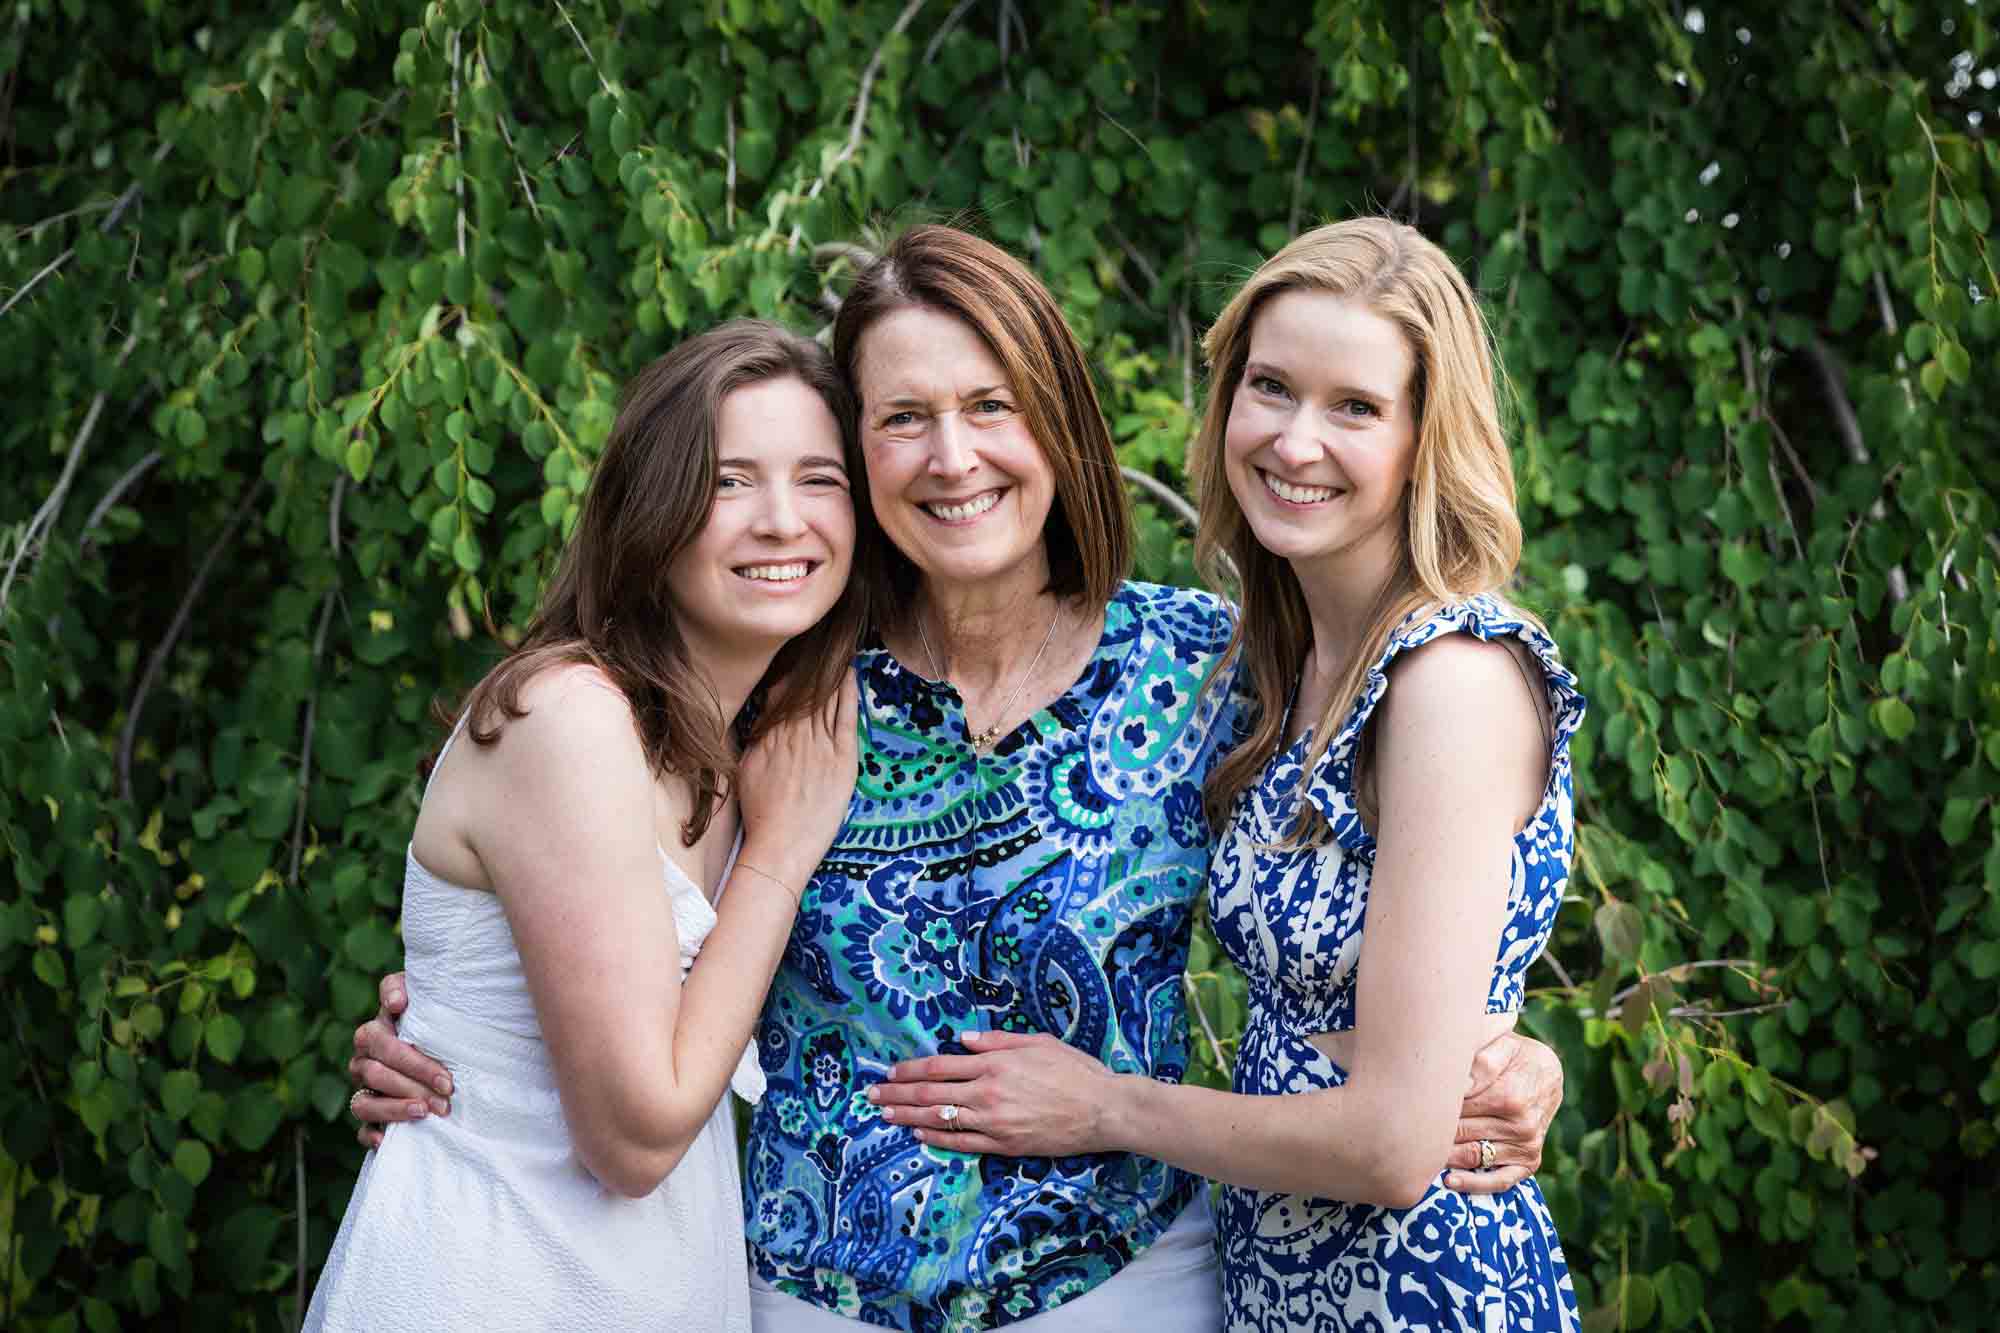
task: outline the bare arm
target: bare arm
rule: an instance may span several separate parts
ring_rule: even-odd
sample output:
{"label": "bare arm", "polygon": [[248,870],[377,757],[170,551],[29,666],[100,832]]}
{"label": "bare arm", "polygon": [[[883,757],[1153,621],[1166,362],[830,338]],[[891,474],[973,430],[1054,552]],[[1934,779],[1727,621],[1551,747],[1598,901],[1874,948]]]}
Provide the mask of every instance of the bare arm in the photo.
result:
{"label": "bare arm", "polygon": [[[1242,1096],[1107,1073],[1096,1061],[1049,1038],[989,1037],[967,1044],[987,1054],[908,1062],[880,1091],[887,1102],[925,1108],[949,1097],[964,1108],[955,1133],[934,1133],[935,1112],[891,1110],[940,1146],[1037,1153],[1114,1149],[1141,1152],[1233,1184],[1399,1206],[1413,1204],[1448,1160],[1474,1054],[1485,1039],[1484,1001],[1503,919],[1510,839],[1541,789],[1546,759],[1536,715],[1506,650],[1455,635],[1410,654],[1395,669],[1394,685],[1378,714],[1378,782],[1384,813],[1359,968],[1354,1076],[1341,1087],[1283,1097]],[[1026,1074],[993,1079],[993,1062],[1021,1056],[1039,1061],[1032,1090]],[[912,1085],[945,1080],[904,1101],[906,1076]]]}
{"label": "bare arm", "polygon": [[[844,815],[854,772],[854,699],[851,682],[827,715],[776,729],[744,759],[745,842],[701,959],[683,986],[676,965],[677,946],[654,838],[653,788],[622,700],[595,690],[576,690],[561,710],[542,704],[509,726],[500,745],[487,754],[506,810],[535,809],[537,821],[483,819],[475,846],[509,913],[580,1156],[602,1182],[624,1193],[645,1194],[671,1170],[711,1114],[749,1037],[803,887]],[[386,1105],[393,1120],[426,1103],[402,1096],[449,1075],[394,1036],[387,1021],[401,990],[394,976],[383,983],[385,1014],[356,1032],[355,1077],[399,1099],[356,1098],[358,1116]]]}

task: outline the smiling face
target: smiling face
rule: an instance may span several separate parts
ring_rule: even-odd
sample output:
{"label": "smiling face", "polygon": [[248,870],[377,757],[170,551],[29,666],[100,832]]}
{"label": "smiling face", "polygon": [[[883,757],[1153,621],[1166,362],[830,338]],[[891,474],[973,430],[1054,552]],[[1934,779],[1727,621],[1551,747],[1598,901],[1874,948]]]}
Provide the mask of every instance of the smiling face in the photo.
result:
{"label": "smiling face", "polygon": [[1319,573],[1374,579],[1385,577],[1396,558],[1417,436],[1417,406],[1412,395],[1415,358],[1401,328],[1360,301],[1310,289],[1292,289],[1271,297],[1254,315],[1245,366],[1232,398],[1224,441],[1224,470],[1232,493],[1259,544],[1289,562],[1302,579]]}
{"label": "smiling face", "polygon": [[822,396],[794,377],[767,380],[736,389],[723,398],[716,417],[716,490],[708,518],[693,542],[677,554],[667,572],[672,601],[682,633],[695,653],[728,657],[769,651],[811,627],[835,604],[848,580],[855,541],[855,523],[839,427]]}
{"label": "smiling face", "polygon": [[884,534],[933,585],[992,585],[1020,578],[1038,590],[1048,579],[1044,529],[1056,497],[1053,473],[999,359],[970,325],[954,316],[926,307],[904,307],[882,316],[863,333],[857,349],[857,388],[861,401],[860,436],[872,509]]}

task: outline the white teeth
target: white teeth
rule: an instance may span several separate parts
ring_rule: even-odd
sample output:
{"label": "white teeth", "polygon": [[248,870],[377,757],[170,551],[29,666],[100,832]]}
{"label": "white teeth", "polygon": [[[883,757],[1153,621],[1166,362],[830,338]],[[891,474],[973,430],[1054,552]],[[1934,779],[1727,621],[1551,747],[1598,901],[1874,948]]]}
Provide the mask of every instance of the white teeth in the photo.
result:
{"label": "white teeth", "polygon": [[744,577],[759,581],[782,582],[796,581],[806,576],[811,566],[805,561],[791,563],[747,566],[739,568],[737,572]]}
{"label": "white teeth", "polygon": [[1268,473],[1262,473],[1263,479],[1267,487],[1280,498],[1293,503],[1317,503],[1331,498],[1338,493],[1334,488],[1296,485],[1286,482]]}
{"label": "white teeth", "polygon": [[999,502],[999,492],[987,492],[972,499],[959,503],[932,502],[924,506],[934,515],[946,521],[955,522],[971,518],[988,511]]}

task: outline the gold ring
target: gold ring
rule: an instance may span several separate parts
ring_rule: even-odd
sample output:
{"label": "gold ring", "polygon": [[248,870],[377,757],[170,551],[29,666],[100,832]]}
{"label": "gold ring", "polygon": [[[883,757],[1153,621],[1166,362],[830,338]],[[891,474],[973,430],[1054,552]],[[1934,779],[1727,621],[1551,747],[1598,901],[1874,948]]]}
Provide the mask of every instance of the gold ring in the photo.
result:
{"label": "gold ring", "polygon": [[948,1125],[956,1121],[960,1114],[961,1108],[954,1104],[947,1103],[940,1106],[938,1110],[939,1118]]}
{"label": "gold ring", "polygon": [[365,1086],[356,1089],[349,1099],[350,1112],[358,1115],[358,1103],[362,1097],[376,1095],[372,1089]]}

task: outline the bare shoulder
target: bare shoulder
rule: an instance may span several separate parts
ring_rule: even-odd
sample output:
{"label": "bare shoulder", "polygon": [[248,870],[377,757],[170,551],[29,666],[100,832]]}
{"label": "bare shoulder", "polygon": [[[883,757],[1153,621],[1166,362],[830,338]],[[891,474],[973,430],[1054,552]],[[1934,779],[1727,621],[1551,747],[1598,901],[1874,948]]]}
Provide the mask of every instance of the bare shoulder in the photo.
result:
{"label": "bare shoulder", "polygon": [[1427,718],[1452,719],[1469,715],[1497,715],[1495,721],[1511,720],[1514,713],[1531,730],[1537,725],[1531,697],[1523,690],[1520,668],[1508,643],[1482,640],[1471,633],[1447,633],[1399,655],[1389,668],[1391,686],[1379,707],[1412,722]]}
{"label": "bare shoulder", "polygon": [[634,762],[643,763],[643,753],[628,698],[600,668],[586,663],[561,664],[539,672],[523,684],[518,699],[526,714],[505,719],[497,742],[487,750],[491,761],[503,772],[523,765],[589,769],[594,767],[623,768]]}

